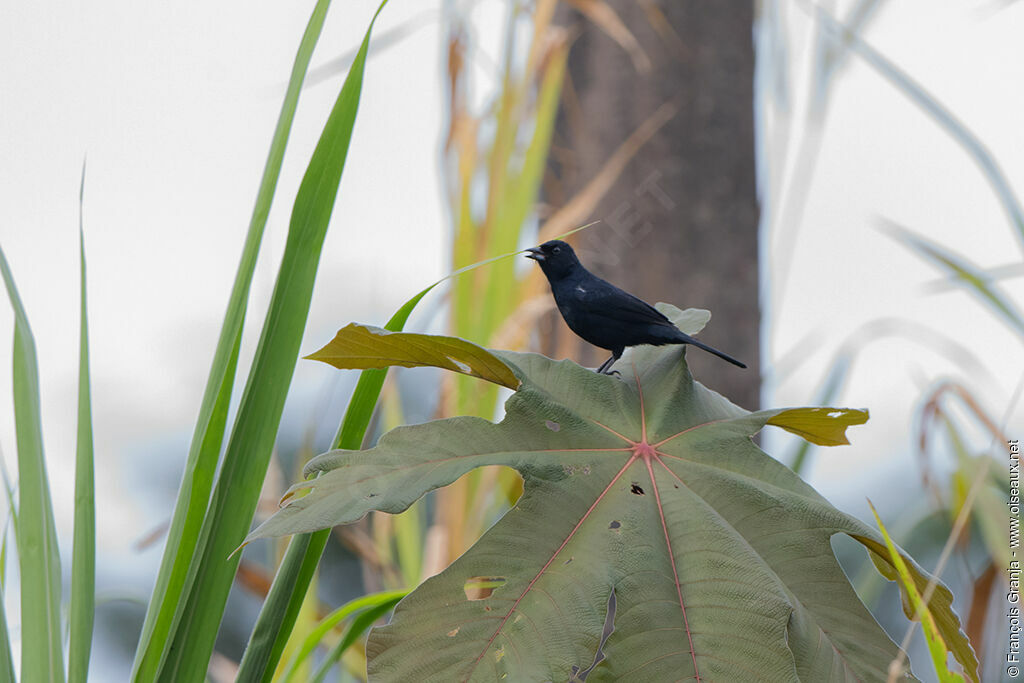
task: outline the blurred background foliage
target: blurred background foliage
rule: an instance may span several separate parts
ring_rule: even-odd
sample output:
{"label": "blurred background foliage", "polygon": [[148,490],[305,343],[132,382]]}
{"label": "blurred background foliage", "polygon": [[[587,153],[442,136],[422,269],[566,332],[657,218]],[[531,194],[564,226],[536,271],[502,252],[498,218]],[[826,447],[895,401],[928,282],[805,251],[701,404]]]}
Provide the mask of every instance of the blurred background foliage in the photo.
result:
{"label": "blurred background foliage", "polygon": [[[898,520],[888,524],[896,541],[952,588],[969,637],[981,663],[981,680],[1008,680],[1003,656],[1009,634],[1005,600],[1010,553],[1009,526],[1008,425],[1019,403],[1024,377],[1011,377],[1012,396],[978,396],[981,378],[1001,371],[1001,357],[981,359],[961,341],[952,320],[925,327],[908,316],[869,319],[839,344],[813,402],[826,404],[842,401],[859,354],[871,344],[894,336],[948,358],[957,374],[914,377],[920,387],[913,424],[906,424],[907,442],[917,444],[907,455],[917,462],[918,481],[908,478],[898,486],[904,492]],[[773,266],[772,306],[784,295],[794,247],[807,225],[803,220],[836,86],[845,64],[854,59],[906,98],[924,122],[929,121],[977,167],[1007,219],[1005,228],[1024,246],[1020,202],[996,156],[940,99],[861,37],[886,2],[862,0],[850,3],[764,2],[759,49],[775,51],[774,70],[765,75],[758,92],[763,113],[775,117],[772,133],[765,136],[757,159],[769,192],[767,222],[779,245]],[[1002,321],[1019,341],[1024,341],[1018,305],[998,283],[1006,274],[972,264],[961,253],[969,243],[937,244],[884,216],[876,216],[874,226],[933,268],[936,278],[924,291],[927,296],[958,290],[971,295],[976,307]],[[897,595],[858,552],[847,553],[840,542],[834,542],[861,596],[890,634],[918,662],[927,658],[922,639],[912,642],[913,630],[898,625]],[[786,77],[787,11],[795,10],[814,20],[812,72],[801,113]],[[796,472],[806,474],[815,448],[797,444],[788,460]],[[936,675],[919,667],[914,672],[923,679]]]}
{"label": "blurred background foliage", "polygon": [[[452,271],[544,241],[592,220],[600,223],[572,238],[592,269],[645,298],[714,311],[705,339],[750,364],[745,374],[694,353],[693,373],[738,404],[756,410],[767,393],[761,379],[779,386],[805,362],[801,345],[774,368],[761,369],[774,312],[783,306],[794,255],[808,229],[804,220],[837,84],[853,59],[897,90],[978,168],[1007,218],[1006,228],[1024,245],[1024,218],[1015,192],[995,153],[939,99],[861,37],[885,3],[878,0],[839,3],[773,0],[746,3],[585,0],[509,1],[500,45],[479,45],[471,1],[445,0],[434,19],[443,26],[446,117],[441,153]],[[463,553],[520,496],[521,480],[511,469],[479,469],[396,516],[380,514],[307,540],[261,541],[241,552],[223,619],[206,623],[217,635],[207,677],[216,681],[243,680],[363,680],[365,631],[383,620],[400,597]],[[1007,625],[1002,613],[1008,558],[1005,446],[1019,397],[984,396],[965,379],[992,371],[954,336],[898,317],[880,317],[857,328],[839,345],[808,404],[842,404],[860,352],[877,340],[899,337],[948,358],[960,375],[920,377],[915,423],[905,425],[919,479],[901,482],[907,502],[898,519],[885,520],[897,543],[950,585],[983,668],[983,680],[999,680]],[[595,366],[601,359],[564,329],[538,270],[510,257],[467,271],[423,302],[430,324],[487,347],[541,350]],[[368,445],[393,425],[452,415],[499,416],[504,392],[471,378],[396,372],[364,377],[335,441]],[[960,253],[964,245],[935,241],[882,215],[876,221],[895,249],[907,249],[936,272],[932,291],[962,291],[1024,342],[1024,318],[1001,280],[1018,273],[976,265]],[[325,410],[309,417],[304,436],[278,439],[255,513],[265,519],[317,449],[317,425],[341,421]],[[0,554],[10,556],[13,539],[24,555],[22,526],[35,523],[47,535],[45,476],[33,492],[21,468],[22,426],[31,431],[39,417],[19,418],[19,476],[4,475],[11,513]],[[864,553],[837,542],[837,551],[866,603],[896,642],[907,643],[895,589],[868,567]],[[141,624],[138,595],[98,605],[98,627],[113,632],[130,660]],[[300,90],[342,69],[362,72],[358,53],[305,73],[316,36],[307,29],[284,108],[294,111]],[[231,388],[247,290],[225,322],[227,379],[209,386]],[[795,20],[812,25],[810,78],[793,78]],[[371,39],[368,51],[386,50],[425,22],[417,15],[407,25]],[[75,644],[84,622],[71,637],[70,678],[81,680],[89,649]],[[782,457],[804,475],[819,456],[805,444]],[[182,531],[176,517],[139,545],[162,544]],[[499,78],[483,84],[472,65],[490,55]],[[87,572],[72,570],[72,598],[90,590]],[[227,398],[213,393],[213,421],[227,422]],[[254,225],[274,194],[273,181],[261,188]],[[391,321],[400,329],[421,299],[415,297]],[[908,646],[913,661],[927,660],[919,637]],[[300,577],[297,590],[281,593],[282,576]],[[285,152],[279,128],[268,168]],[[207,462],[208,490],[225,474]],[[64,641],[43,638],[59,660]],[[207,490],[195,522],[209,512]],[[270,595],[288,608],[272,614]],[[253,664],[252,651],[274,652]],[[311,26],[328,10],[319,2]],[[220,458],[220,435],[208,451]],[[22,618],[22,638],[29,637],[29,619]],[[15,670],[12,657],[0,669]]]}

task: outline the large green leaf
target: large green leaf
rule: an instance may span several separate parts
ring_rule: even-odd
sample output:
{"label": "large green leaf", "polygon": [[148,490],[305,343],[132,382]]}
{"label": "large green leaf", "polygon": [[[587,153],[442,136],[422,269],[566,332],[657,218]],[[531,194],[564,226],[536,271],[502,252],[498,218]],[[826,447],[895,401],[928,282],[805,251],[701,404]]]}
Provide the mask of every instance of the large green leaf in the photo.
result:
{"label": "large green leaf", "polygon": [[[867,417],[863,411],[794,409],[747,412],[693,380],[684,361],[684,346],[633,348],[618,365],[622,377],[600,376],[569,361],[556,362],[539,355],[498,352],[523,383],[507,402],[505,418],[497,425],[481,418],[462,417],[395,429],[368,451],[330,451],[309,462],[306,473],[321,472],[319,478],[295,485],[288,504],[253,533],[253,537],[302,532],[357,520],[371,510],[400,512],[428,491],[446,485],[474,467],[497,464],[512,466],[524,476],[524,496],[472,549],[401,602],[390,625],[372,632],[367,649],[371,679],[385,681],[598,680],[651,681],[687,679],[765,681],[883,680],[898,650],[859,601],[833,554],[830,538],[844,532],[869,547],[876,561],[888,562],[884,542],[871,527],[837,510],[787,468],[762,452],[749,438],[770,422],[824,443],[837,442],[836,432]],[[940,585],[930,604],[940,630],[969,672],[977,665],[951,607],[951,593]],[[918,583],[929,578],[909,557],[902,556]]]}

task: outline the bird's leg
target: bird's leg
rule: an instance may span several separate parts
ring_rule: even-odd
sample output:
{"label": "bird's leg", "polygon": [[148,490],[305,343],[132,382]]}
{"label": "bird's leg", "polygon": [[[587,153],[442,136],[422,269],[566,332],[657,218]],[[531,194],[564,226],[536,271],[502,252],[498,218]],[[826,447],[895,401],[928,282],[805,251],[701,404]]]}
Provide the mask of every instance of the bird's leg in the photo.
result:
{"label": "bird's leg", "polygon": [[620,348],[613,350],[611,357],[604,362],[596,371],[599,374],[618,374],[613,371],[609,373],[609,369],[621,356],[624,349]]}
{"label": "bird's leg", "polygon": [[615,355],[610,356],[602,365],[597,368],[596,372],[599,374],[609,374],[607,371],[608,369],[617,359]]}

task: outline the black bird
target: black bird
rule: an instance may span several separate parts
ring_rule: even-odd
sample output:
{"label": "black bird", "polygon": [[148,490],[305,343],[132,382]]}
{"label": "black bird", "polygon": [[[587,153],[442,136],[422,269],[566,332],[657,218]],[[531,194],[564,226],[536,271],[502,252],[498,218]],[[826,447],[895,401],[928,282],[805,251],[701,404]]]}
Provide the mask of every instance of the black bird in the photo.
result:
{"label": "black bird", "polygon": [[529,248],[526,257],[537,261],[548,280],[559,311],[571,330],[589,343],[612,352],[612,356],[597,369],[598,373],[606,374],[610,366],[621,357],[625,347],[640,345],[691,344],[742,368],[746,365],[682,332],[665,316],[647,303],[589,272],[580,262],[570,245],[560,240],[551,240],[537,247]]}

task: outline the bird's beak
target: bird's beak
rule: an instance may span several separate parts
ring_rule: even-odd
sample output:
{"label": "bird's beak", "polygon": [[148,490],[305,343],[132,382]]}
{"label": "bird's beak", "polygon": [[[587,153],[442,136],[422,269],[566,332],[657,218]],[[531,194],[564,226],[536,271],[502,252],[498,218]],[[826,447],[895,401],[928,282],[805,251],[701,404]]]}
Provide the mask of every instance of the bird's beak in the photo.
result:
{"label": "bird's beak", "polygon": [[540,262],[544,261],[546,257],[541,249],[537,247],[526,249],[526,251],[531,253],[526,254],[525,257],[536,261]]}

